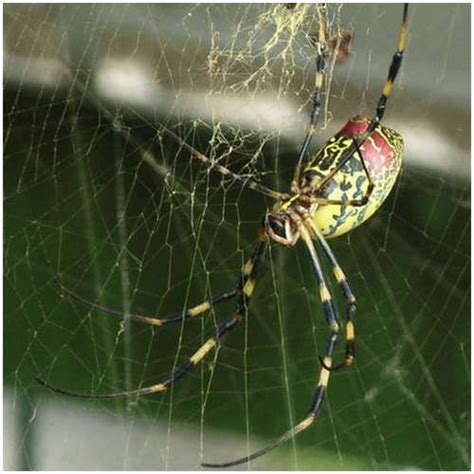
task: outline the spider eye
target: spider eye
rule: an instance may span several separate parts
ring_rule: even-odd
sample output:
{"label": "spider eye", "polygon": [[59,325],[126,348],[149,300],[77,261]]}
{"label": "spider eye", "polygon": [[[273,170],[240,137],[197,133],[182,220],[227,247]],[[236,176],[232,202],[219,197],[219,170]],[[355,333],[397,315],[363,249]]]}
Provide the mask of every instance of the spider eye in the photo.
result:
{"label": "spider eye", "polygon": [[269,215],[267,221],[268,225],[271,230],[275,235],[284,239],[286,238],[286,233],[284,220],[278,217],[273,216]]}

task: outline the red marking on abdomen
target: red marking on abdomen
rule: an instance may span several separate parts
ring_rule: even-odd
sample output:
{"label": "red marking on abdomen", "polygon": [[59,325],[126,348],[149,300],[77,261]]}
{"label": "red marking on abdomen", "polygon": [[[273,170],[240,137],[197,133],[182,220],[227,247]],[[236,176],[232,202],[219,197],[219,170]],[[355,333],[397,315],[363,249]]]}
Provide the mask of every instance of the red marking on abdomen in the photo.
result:
{"label": "red marking on abdomen", "polygon": [[[394,151],[391,145],[383,135],[379,131],[375,130],[364,143],[361,147],[361,151],[368,170],[372,177],[382,172],[386,168],[391,167],[396,159]],[[345,126],[337,133],[336,137],[359,138],[367,129],[370,121],[367,117],[357,116],[345,124]]]}

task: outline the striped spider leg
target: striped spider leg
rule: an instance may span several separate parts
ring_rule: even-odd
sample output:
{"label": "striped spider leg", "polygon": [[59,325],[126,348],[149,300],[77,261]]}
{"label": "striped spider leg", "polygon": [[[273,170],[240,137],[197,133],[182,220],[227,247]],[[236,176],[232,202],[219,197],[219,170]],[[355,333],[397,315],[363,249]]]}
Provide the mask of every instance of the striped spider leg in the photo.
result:
{"label": "striped spider leg", "polygon": [[[259,234],[259,238],[251,256],[243,267],[237,288],[234,296],[238,294],[238,299],[231,317],[226,321],[218,325],[211,337],[190,356],[186,362],[173,371],[165,381],[145,387],[129,390],[105,394],[98,394],[92,395],[74,392],[60,388],[49,383],[40,378],[36,378],[37,382],[51,390],[57,393],[77,398],[97,400],[104,399],[112,399],[145,395],[166,391],[195,366],[202,361],[207,354],[218,345],[225,335],[226,335],[240,323],[245,315],[255,288],[257,273],[260,264],[268,244],[268,239],[262,225]],[[153,322],[140,318],[138,321],[156,325],[156,319],[152,318]],[[182,320],[182,315],[180,315],[178,320]]]}
{"label": "striped spider leg", "polygon": [[[400,171],[403,140],[397,132],[380,125],[387,101],[393,89],[393,84],[399,70],[407,42],[408,26],[408,5],[405,3],[397,50],[393,57],[374,118],[357,117],[348,122],[340,132],[330,139],[303,171],[301,181],[290,198],[267,215],[267,232],[272,239],[284,245],[294,245],[300,237],[304,242],[318,283],[323,311],[330,330],[325,354],[321,361],[319,380],[307,416],[276,440],[260,450],[236,460],[222,463],[204,463],[205,467],[224,468],[246,463],[262,456],[286,442],[313,424],[319,413],[326,393],[331,371],[353,364],[355,356],[355,331],[353,319],[355,308],[355,298],[339,265],[326,240],[348,232],[369,218],[381,205],[390,192]],[[332,267],[333,273],[344,295],[346,302],[346,342],[345,359],[339,364],[333,367],[333,354],[339,333],[339,326],[332,297],[326,283],[312,238],[317,240]],[[353,214],[346,214],[347,208],[352,208]]]}
{"label": "striped spider leg", "polygon": [[[403,146],[403,139],[397,132],[380,124],[406,49],[408,30],[408,7],[405,3],[397,50],[392,59],[387,77],[373,118],[356,117],[349,121],[340,132],[330,139],[311,160],[306,154],[319,119],[321,92],[324,81],[326,59],[326,6],[319,6],[318,11],[321,27],[316,65],[316,77],[310,126],[299,154],[290,194],[283,194],[272,190],[249,178],[236,174],[197,151],[169,129],[161,125],[161,130],[172,138],[194,158],[208,167],[262,194],[277,200],[273,209],[267,212],[251,257],[245,264],[235,288],[178,314],[159,319],[130,314],[131,319],[159,326],[205,313],[215,304],[237,297],[237,302],[230,318],[217,326],[210,338],[164,381],[147,387],[107,394],[89,395],[67,391],[38,379],[41,384],[56,392],[80,398],[100,399],[136,396],[165,391],[206,357],[232,329],[242,321],[254,292],[258,270],[270,241],[292,247],[301,238],[306,248],[319,289],[319,296],[329,333],[317,385],[306,417],[273,442],[254,453],[233,461],[221,463],[203,463],[205,467],[222,468],[242,464],[266,454],[313,424],[320,412],[327,390],[330,375],[333,370],[353,364],[355,356],[355,329],[354,324],[355,298],[339,265],[326,240],[347,233],[370,218],[382,204],[393,187],[400,171]],[[346,316],[345,359],[339,364],[333,365],[333,356],[339,333],[336,309],[313,241],[318,243],[329,263],[346,301]],[[121,316],[121,312],[89,302],[71,291],[63,288],[66,293],[83,303],[114,316]]]}
{"label": "striped spider leg", "polygon": [[[236,287],[229,291],[221,293],[204,302],[182,311],[159,318],[153,315],[146,315],[131,313],[125,314],[119,310],[90,301],[67,287],[57,279],[56,283],[63,293],[88,307],[112,316],[157,326],[162,326],[172,323],[177,323],[185,319],[203,315],[215,305],[233,298],[238,294],[240,282],[237,282]],[[318,42],[314,45],[317,51],[316,62],[315,88],[312,94],[312,107],[309,126],[299,154],[293,180],[292,188],[298,182],[300,171],[319,120],[321,104],[321,96],[328,56],[328,50],[326,42],[327,30],[327,8],[325,4],[318,5],[319,31]],[[197,150],[165,125],[160,123],[158,129],[173,140],[190,154],[192,158],[204,164],[207,168],[218,172],[225,177],[229,177],[234,181],[261,194],[279,201],[285,201],[289,199],[289,195],[275,191],[263,185],[248,177],[233,172],[227,168],[215,162]]]}

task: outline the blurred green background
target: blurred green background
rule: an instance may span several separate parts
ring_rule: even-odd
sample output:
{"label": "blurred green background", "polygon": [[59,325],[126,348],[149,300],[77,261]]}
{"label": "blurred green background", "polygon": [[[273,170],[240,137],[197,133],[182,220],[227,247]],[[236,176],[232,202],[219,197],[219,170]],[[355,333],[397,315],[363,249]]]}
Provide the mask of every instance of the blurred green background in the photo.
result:
{"label": "blurred green background", "polygon": [[[246,323],[225,340],[220,350],[166,394],[121,401],[76,401],[48,392],[33,382],[38,375],[61,387],[92,394],[155,384],[187,357],[232,310],[232,302],[216,308],[207,317],[159,330],[106,317],[60,294],[55,278],[86,298],[127,311],[163,315],[197,303],[232,286],[255,241],[257,226],[271,202],[249,190],[242,190],[189,160],[189,155],[157,131],[157,121],[165,122],[196,148],[238,172],[251,173],[275,189],[288,190],[297,149],[304,132],[314,69],[311,47],[301,31],[314,31],[315,7],[300,5],[290,11],[279,5],[5,5],[4,10],[4,452],[6,469],[198,469],[201,462],[225,461],[259,449],[305,416],[318,378],[318,355],[323,351],[327,334],[315,282],[304,249],[271,247]],[[292,442],[252,464],[254,469],[369,470],[399,469],[466,470],[470,462],[470,5],[415,5],[410,12],[410,40],[407,54],[385,122],[403,133],[406,143],[405,163],[398,184],[381,210],[365,225],[331,243],[358,299],[356,365],[331,377],[328,397],[317,423]],[[401,5],[331,5],[329,10],[332,33],[340,27],[353,30],[353,53],[347,62],[332,69],[322,132],[314,145],[320,145],[357,112],[372,113],[396,42],[401,16]],[[336,285],[331,287],[341,310],[343,304]]]}

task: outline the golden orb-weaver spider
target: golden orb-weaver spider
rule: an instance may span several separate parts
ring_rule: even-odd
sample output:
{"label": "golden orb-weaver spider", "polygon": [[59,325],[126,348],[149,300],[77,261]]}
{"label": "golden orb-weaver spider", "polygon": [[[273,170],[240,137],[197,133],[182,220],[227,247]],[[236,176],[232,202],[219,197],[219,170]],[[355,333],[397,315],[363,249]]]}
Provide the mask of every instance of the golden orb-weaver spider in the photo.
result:
{"label": "golden orb-weaver spider", "polygon": [[[237,303],[231,318],[217,326],[213,335],[182,365],[172,372],[165,381],[143,388],[107,394],[91,395],[72,392],[54,386],[38,378],[39,383],[58,393],[86,399],[108,399],[143,395],[166,391],[204,358],[233,329],[240,323],[245,315],[255,288],[258,268],[271,241],[287,246],[293,246],[301,238],[305,243],[318,284],[324,313],[330,332],[318,382],[307,416],[268,446],[250,455],[226,463],[203,463],[204,467],[222,468],[238,465],[262,456],[309,427],[315,420],[322,406],[331,372],[353,363],[355,356],[355,332],[354,319],[356,300],[326,239],[336,237],[348,232],[368,219],[381,205],[392,189],[400,171],[403,146],[402,137],[395,131],[381,125],[387,101],[392,92],[394,81],[398,73],[406,46],[408,33],[408,4],[405,4],[397,51],[394,54],[375,114],[372,118],[357,116],[351,120],[312,157],[308,157],[308,149],[319,120],[321,104],[321,97],[329,51],[326,35],[326,5],[318,6],[320,26],[316,49],[316,76],[310,125],[299,154],[290,193],[281,193],[270,189],[246,177],[234,173],[211,160],[186,143],[176,134],[162,125],[160,129],[177,142],[195,158],[212,169],[264,195],[274,198],[277,202],[273,209],[267,212],[258,234],[258,239],[251,256],[245,264],[235,287],[183,312],[161,318],[136,314],[123,315],[120,311],[92,303],[62,286],[63,291],[82,303],[106,313],[157,326],[177,322],[203,314],[219,303],[237,297]],[[339,326],[334,305],[313,240],[317,241],[329,262],[346,301],[345,325],[346,331],[345,357],[338,365],[333,365],[333,354],[339,334]]]}

